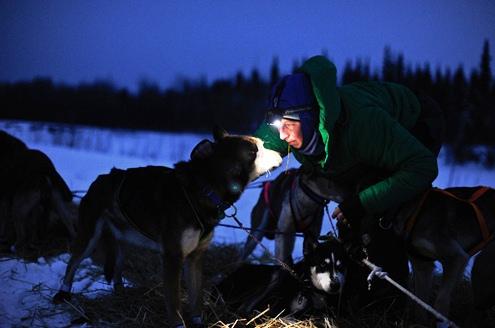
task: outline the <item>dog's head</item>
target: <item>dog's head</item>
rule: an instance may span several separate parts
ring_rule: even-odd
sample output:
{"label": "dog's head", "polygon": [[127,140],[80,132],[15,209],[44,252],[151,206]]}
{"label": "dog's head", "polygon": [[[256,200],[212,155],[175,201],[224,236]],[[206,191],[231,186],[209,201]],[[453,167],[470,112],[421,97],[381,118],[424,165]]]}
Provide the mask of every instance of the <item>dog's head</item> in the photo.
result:
{"label": "dog's head", "polygon": [[319,242],[310,238],[305,238],[304,244],[304,261],[308,264],[312,284],[316,288],[330,294],[336,294],[340,292],[344,286],[347,266],[347,258],[346,253],[341,241],[331,235],[327,235],[319,238],[324,242]]}
{"label": "dog's head", "polygon": [[277,152],[264,148],[261,139],[252,136],[236,135],[231,135],[221,128],[215,128],[213,135],[215,141],[204,140],[197,145],[191,153],[191,160],[199,162],[208,173],[211,178],[215,179],[218,184],[225,185],[230,193],[236,195],[240,195],[248,183],[268,171],[280,165],[282,161],[281,157]]}

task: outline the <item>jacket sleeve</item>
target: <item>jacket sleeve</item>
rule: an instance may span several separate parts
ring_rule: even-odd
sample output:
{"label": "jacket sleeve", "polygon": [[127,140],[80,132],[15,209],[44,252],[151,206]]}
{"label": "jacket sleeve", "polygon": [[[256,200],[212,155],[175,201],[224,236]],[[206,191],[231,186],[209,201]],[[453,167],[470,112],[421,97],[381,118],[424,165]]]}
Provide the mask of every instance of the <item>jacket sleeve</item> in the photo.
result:
{"label": "jacket sleeve", "polygon": [[379,108],[371,108],[361,109],[368,112],[364,115],[359,115],[349,127],[349,148],[355,157],[361,162],[373,167],[386,170],[393,173],[388,177],[370,186],[360,192],[358,196],[364,210],[369,214],[379,213],[405,202],[429,187],[438,174],[438,170],[436,157],[411,134],[384,111]]}

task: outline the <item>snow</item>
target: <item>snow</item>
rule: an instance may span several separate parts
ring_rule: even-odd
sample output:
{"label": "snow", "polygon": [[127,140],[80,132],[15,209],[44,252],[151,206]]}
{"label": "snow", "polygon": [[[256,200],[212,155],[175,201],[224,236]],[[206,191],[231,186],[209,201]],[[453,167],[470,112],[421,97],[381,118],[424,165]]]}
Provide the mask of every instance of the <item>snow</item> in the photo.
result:
{"label": "snow", "polygon": [[[109,172],[112,167],[125,168],[149,165],[162,165],[169,166],[178,161],[188,159],[190,151],[201,140],[211,136],[198,134],[175,134],[154,132],[117,130],[78,126],[65,126],[39,123],[33,124],[14,121],[0,121],[0,128],[16,136],[25,142],[29,147],[42,150],[51,158],[58,170],[72,190],[84,192],[98,175]],[[68,253],[51,259],[40,258],[36,263],[28,263],[12,258],[0,258],[0,327],[28,326],[51,327],[69,326],[71,320],[66,308],[52,305],[50,300],[59,287],[68,259]],[[440,158],[439,176],[433,184],[438,187],[487,185],[495,187],[495,170],[490,170],[476,164],[469,164],[461,166],[447,165],[445,153],[441,153]],[[88,258],[77,272],[73,292],[83,292],[92,297],[107,292],[112,288],[104,280],[102,276],[93,276],[96,268]],[[260,189],[250,187],[236,204],[239,218],[245,226],[249,226],[250,210],[259,197]],[[214,243],[242,243],[246,237],[245,231],[224,227],[218,227],[215,232]],[[299,164],[291,157],[290,163],[285,162],[276,171],[258,180],[271,179],[288,167],[295,167]],[[299,237],[296,243],[294,257],[301,257],[302,241]],[[325,233],[331,230],[329,220],[325,219],[322,232]],[[263,241],[266,246],[273,251],[273,242]],[[236,225],[234,221],[227,218],[222,223]]]}
{"label": "snow", "polygon": [[[51,304],[51,297],[58,289],[69,258],[67,253],[51,259],[39,258],[36,263],[26,262],[13,258],[4,258],[0,260],[0,278],[1,282],[0,297],[0,327],[22,326],[39,327],[52,327],[67,326],[71,320],[68,312]],[[100,272],[99,268],[93,265],[91,260],[87,259],[82,262],[76,276],[73,291],[79,293],[84,293],[88,297],[95,297],[102,294],[111,292],[112,288],[104,279],[102,275],[95,276],[93,272]]]}

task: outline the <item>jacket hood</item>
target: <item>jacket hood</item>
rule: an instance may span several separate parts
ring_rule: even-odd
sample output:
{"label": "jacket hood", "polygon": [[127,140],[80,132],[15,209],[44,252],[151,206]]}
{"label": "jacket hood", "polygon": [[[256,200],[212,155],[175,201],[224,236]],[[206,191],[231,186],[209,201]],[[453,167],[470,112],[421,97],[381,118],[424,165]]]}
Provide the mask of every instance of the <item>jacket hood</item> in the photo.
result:
{"label": "jacket hood", "polygon": [[341,112],[341,107],[340,98],[337,89],[337,70],[333,63],[323,56],[314,56],[307,60],[298,71],[306,74],[310,79],[312,86],[313,92],[317,102],[319,110],[319,124],[318,128],[325,146],[325,156],[320,163],[322,165],[327,162],[333,138],[333,130]]}

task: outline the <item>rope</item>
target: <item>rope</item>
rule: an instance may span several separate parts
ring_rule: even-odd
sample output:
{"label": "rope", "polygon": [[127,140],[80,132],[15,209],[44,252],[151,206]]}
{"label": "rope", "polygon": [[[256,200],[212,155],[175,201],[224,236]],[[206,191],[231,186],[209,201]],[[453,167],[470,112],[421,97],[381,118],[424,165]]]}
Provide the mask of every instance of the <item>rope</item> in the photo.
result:
{"label": "rope", "polygon": [[328,218],[330,222],[333,234],[336,236],[338,236],[338,234],[334,225],[333,221],[329,212],[328,205],[327,203],[325,206],[325,211]]}
{"label": "rope", "polygon": [[368,278],[368,282],[370,283],[374,276],[385,280],[391,284],[405,294],[423,308],[435,316],[439,320],[444,323],[453,328],[459,328],[456,324],[443,315],[437,311],[431,306],[425,302],[405,288],[391,278],[389,277],[387,273],[382,271],[382,269],[371,262],[367,259],[363,259],[362,263],[372,270]]}
{"label": "rope", "polygon": [[226,224],[217,224],[217,226],[219,226],[236,229],[239,230],[247,230],[251,232],[260,232],[271,233],[279,235],[294,235],[297,237],[303,237],[305,236],[301,233],[287,233],[281,232],[277,230],[270,230],[260,229],[248,227],[242,227],[242,228],[238,226]]}
{"label": "rope", "polygon": [[[254,182],[250,183],[245,189],[255,189],[262,188],[263,184],[273,180],[264,180],[266,181],[262,181]],[[81,194],[86,194],[87,192],[87,190],[71,190],[71,194],[72,193],[74,197],[81,198],[84,196],[78,196]]]}
{"label": "rope", "polygon": [[269,256],[271,258],[277,262],[282,268],[290,273],[295,279],[301,283],[303,283],[303,282],[291,268],[286,263],[272,255],[272,254],[269,249],[259,241],[257,237],[252,234],[251,234],[250,230],[244,227],[241,221],[237,218],[236,213],[237,215],[237,210],[235,206],[233,205],[231,206],[235,209],[233,214],[226,214],[226,217],[232,218],[238,225],[241,229],[245,231],[259,246],[263,248],[263,249]]}

